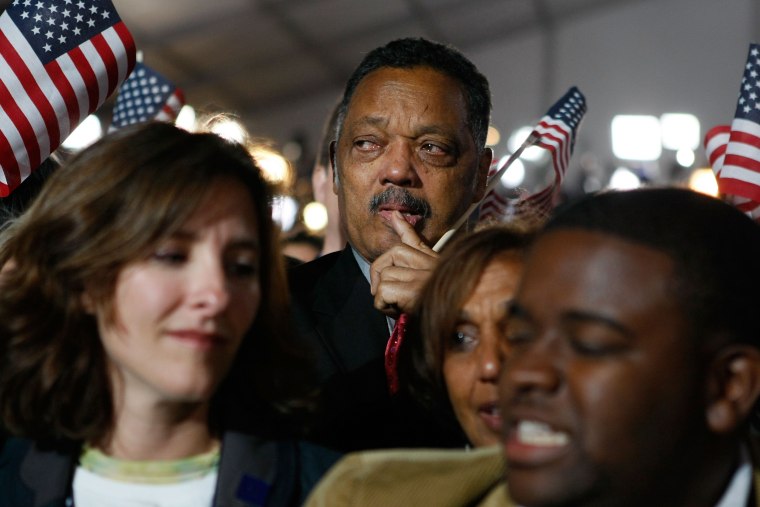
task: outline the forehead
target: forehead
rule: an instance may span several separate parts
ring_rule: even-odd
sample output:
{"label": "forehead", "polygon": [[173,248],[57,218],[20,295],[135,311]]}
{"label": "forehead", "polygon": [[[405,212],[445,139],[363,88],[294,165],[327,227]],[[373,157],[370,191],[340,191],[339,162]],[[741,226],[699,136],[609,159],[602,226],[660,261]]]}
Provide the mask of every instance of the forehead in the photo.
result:
{"label": "forehead", "polygon": [[487,265],[478,278],[477,284],[474,289],[468,300],[478,299],[492,297],[495,295],[510,295],[514,293],[518,284],[523,265],[521,259],[518,254],[510,252],[497,257],[491,260]]}
{"label": "forehead", "polygon": [[553,319],[569,312],[592,312],[616,319],[625,325],[639,326],[639,319],[653,318],[657,319],[669,316],[682,319],[682,311],[674,295],[673,262],[666,254],[652,248],[604,233],[573,229],[548,232],[538,239],[529,253],[518,298],[519,302],[535,315]]}
{"label": "forehead", "polygon": [[348,106],[344,127],[349,127],[357,122],[374,121],[382,126],[401,120],[412,124],[416,121],[452,124],[457,128],[465,126],[467,118],[466,102],[461,86],[454,78],[428,67],[399,68],[383,67],[368,74],[357,86]]}

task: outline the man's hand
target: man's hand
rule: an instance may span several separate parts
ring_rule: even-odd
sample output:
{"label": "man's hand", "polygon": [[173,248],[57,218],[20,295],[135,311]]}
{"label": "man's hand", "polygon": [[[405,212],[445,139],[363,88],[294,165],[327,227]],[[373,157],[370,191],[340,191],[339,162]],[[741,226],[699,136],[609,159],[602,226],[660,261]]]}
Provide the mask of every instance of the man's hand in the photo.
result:
{"label": "man's hand", "polygon": [[423,286],[428,279],[437,263],[438,255],[418,235],[414,229],[403,217],[400,212],[394,211],[391,217],[391,224],[394,230],[400,236],[401,243],[391,248],[372,263],[370,272],[371,278],[371,291],[374,296],[374,306],[379,310],[392,317],[398,317],[399,313],[409,312],[417,299]]}

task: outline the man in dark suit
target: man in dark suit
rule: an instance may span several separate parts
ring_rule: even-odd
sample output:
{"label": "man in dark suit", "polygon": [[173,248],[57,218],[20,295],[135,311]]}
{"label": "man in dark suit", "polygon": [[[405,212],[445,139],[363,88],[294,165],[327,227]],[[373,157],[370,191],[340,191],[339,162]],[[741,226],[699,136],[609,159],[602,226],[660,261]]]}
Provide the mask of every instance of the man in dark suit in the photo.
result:
{"label": "man in dark suit", "polygon": [[331,159],[335,171],[334,188],[339,200],[341,218],[349,243],[345,249],[290,270],[294,322],[300,343],[314,358],[322,393],[321,418],[310,438],[343,450],[430,444],[431,429],[415,419],[410,410],[391,400],[386,383],[384,353],[395,318],[410,307],[438,257],[431,247],[471,206],[482,198],[492,154],[485,144],[491,106],[488,82],[469,60],[452,48],[422,39],[401,39],[371,51],[349,78],[339,109],[336,139],[331,145]]}

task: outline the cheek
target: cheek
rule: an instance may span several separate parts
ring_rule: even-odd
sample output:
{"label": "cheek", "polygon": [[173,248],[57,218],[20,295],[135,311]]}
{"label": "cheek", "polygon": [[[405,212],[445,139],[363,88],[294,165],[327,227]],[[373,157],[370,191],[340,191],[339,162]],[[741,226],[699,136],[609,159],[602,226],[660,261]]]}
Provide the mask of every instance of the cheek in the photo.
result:
{"label": "cheek", "polygon": [[458,413],[466,408],[473,382],[473,365],[468,354],[447,354],[444,359],[442,371],[445,383],[452,405]]}

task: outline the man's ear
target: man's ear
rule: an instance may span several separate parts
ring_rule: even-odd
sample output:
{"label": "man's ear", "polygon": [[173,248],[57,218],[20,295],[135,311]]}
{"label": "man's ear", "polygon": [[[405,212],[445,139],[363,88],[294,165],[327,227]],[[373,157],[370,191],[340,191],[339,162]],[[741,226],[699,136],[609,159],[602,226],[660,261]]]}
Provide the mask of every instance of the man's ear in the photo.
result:
{"label": "man's ear", "polygon": [[328,150],[329,156],[329,162],[331,166],[332,170],[333,178],[333,192],[337,194],[339,185],[338,178],[338,171],[336,165],[336,159],[337,141],[334,140],[330,142]]}
{"label": "man's ear", "polygon": [[488,174],[493,158],[493,151],[489,148],[484,148],[484,149],[480,156],[476,178],[476,182],[473,203],[478,202],[484,198]]}
{"label": "man's ear", "polygon": [[754,406],[760,395],[760,349],[747,345],[736,344],[725,347],[719,351],[709,366],[708,374],[706,415],[708,426],[713,432],[721,434],[731,433],[748,421]]}

